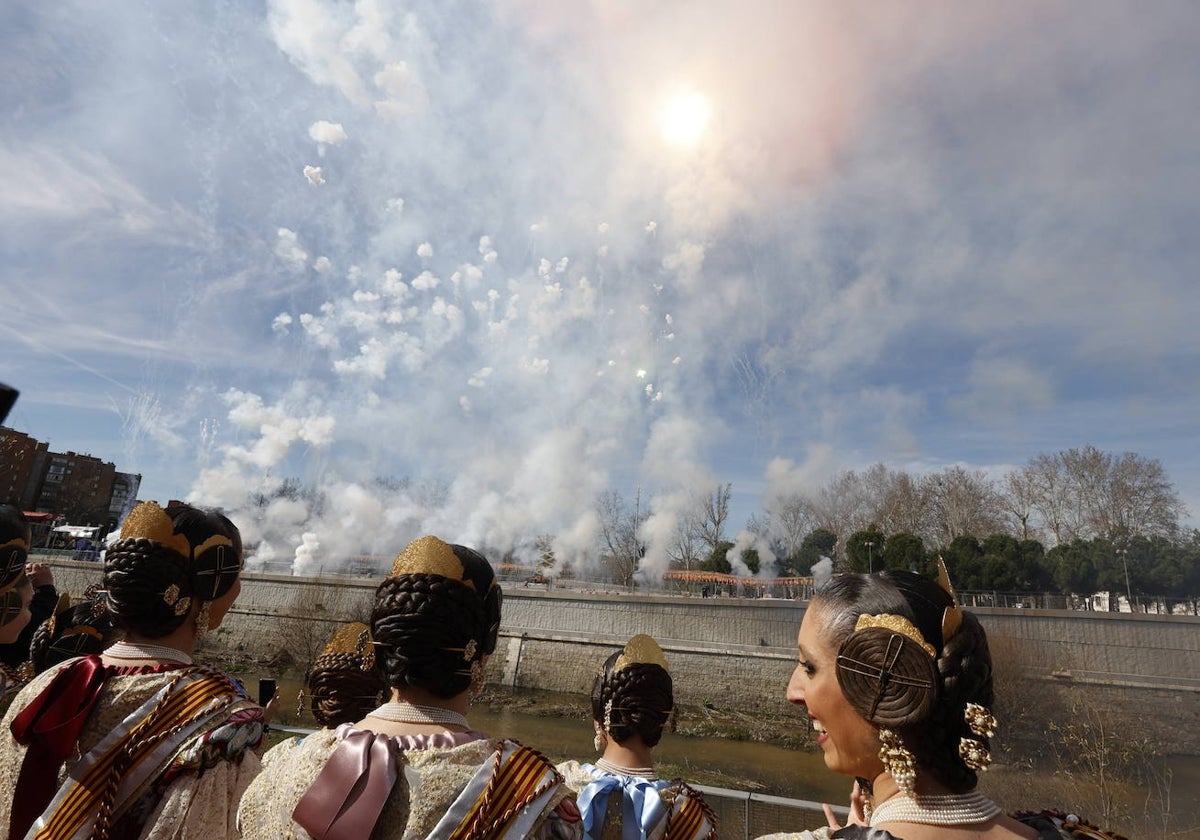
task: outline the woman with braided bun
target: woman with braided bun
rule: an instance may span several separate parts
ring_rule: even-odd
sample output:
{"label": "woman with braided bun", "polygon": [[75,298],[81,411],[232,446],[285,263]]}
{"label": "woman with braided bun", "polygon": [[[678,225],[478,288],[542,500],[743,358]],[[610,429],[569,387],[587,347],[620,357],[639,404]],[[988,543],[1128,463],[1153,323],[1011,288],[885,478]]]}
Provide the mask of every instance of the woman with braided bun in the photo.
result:
{"label": "woman with braided bun", "polygon": [[841,828],[827,805],[827,828],[769,838],[879,840],[1009,840],[1015,838],[1111,837],[1076,819],[1051,811],[1010,816],[978,790],[978,776],[991,763],[990,740],[998,725],[990,710],[993,702],[992,664],[985,633],[975,616],[960,607],[943,564],[937,581],[905,571],[838,575],[818,590],[804,615],[798,637],[799,661],[787,689],[787,699],[808,712],[828,769],[854,778],[849,824]]}
{"label": "woman with braided bun", "polygon": [[72,605],[64,595],[56,611],[34,631],[31,641],[30,660],[34,673],[41,673],[51,667],[70,659],[91,654],[100,654],[117,639],[119,632],[113,624],[103,591],[97,584],[86,589],[80,601]]}
{"label": "woman with braided bun", "polygon": [[374,666],[374,653],[369,628],[361,622],[352,622],[338,629],[310,667],[305,677],[306,693],[302,692],[300,697],[301,705],[307,697],[313,717],[320,726],[330,728],[357,721],[363,718],[379,705],[379,698],[384,692],[384,684]]}
{"label": "woman with braided bun", "polygon": [[512,741],[493,739],[471,728],[466,717],[469,689],[482,683],[484,664],[495,648],[500,624],[501,592],[489,562],[474,550],[429,536],[413,541],[396,559],[392,572],[378,587],[369,625],[375,666],[391,698],[358,721],[282,743],[265,753],[262,772],[244,795],[237,818],[244,838],[261,839],[364,840],[368,838],[448,838],[455,840],[573,837],[579,821],[556,769],[543,756]]}
{"label": "woman with braided bun", "polygon": [[615,840],[644,837],[656,840],[697,840],[715,835],[715,816],[699,793],[680,780],[660,780],[656,774],[652,754],[675,710],[672,679],[661,646],[647,634],[634,636],[623,649],[610,655],[592,685],[591,702],[596,749],[603,755],[593,763],[567,762],[558,766],[572,789],[576,791],[586,837],[590,840]]}
{"label": "woman with braided bun", "polygon": [[109,620],[123,633],[123,639],[96,653],[70,658],[39,675],[18,695],[6,713],[0,733],[0,838],[220,838],[236,836],[233,819],[237,801],[260,765],[254,751],[264,733],[264,713],[231,678],[216,669],[195,664],[191,657],[199,638],[220,624],[239,592],[243,549],[237,528],[222,515],[178,503],[165,509],[145,502],[131,511],[105,558],[102,601]]}

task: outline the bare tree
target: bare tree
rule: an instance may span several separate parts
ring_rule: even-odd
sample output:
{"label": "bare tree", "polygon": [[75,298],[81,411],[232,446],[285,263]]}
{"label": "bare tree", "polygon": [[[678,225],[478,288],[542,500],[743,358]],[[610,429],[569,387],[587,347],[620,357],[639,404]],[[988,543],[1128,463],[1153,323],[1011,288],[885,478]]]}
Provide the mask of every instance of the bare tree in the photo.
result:
{"label": "bare tree", "polygon": [[1185,509],[1160,462],[1131,452],[1116,456],[1088,446],[1035,456],[1015,480],[1027,484],[1031,497],[1029,505],[1058,544],[1078,538],[1088,539],[1097,537],[1116,542],[1139,536],[1176,537]]}
{"label": "bare tree", "polygon": [[930,504],[933,544],[946,546],[957,536],[970,535],[980,536],[1000,532],[1003,528],[1003,515],[1000,496],[991,481],[982,470],[968,471],[959,465],[926,476],[923,482]]}
{"label": "bare tree", "polygon": [[675,532],[668,550],[668,554],[672,562],[672,566],[686,570],[692,570],[699,567],[704,558],[703,554],[704,542],[701,536],[698,517],[693,511],[679,516],[676,523]]}
{"label": "bare tree", "polygon": [[815,512],[812,502],[805,496],[797,493],[778,499],[771,513],[770,527],[775,539],[782,549],[781,556],[791,559],[797,556],[804,539],[814,528]]}
{"label": "bare tree", "polygon": [[1036,513],[1037,485],[1035,477],[1029,468],[1013,470],[1005,477],[1000,492],[1000,500],[1003,510],[1010,520],[1012,534],[1021,540],[1033,539],[1037,532],[1032,521]]}
{"label": "bare tree", "polygon": [[701,500],[699,523],[700,537],[710,554],[715,551],[725,539],[725,524],[728,518],[731,492],[731,483],[718,486]]}
{"label": "bare tree", "polygon": [[596,508],[600,523],[600,536],[602,559],[609,566],[614,582],[627,586],[631,585],[643,553],[643,548],[638,537],[638,532],[645,518],[638,503],[631,509],[618,490],[608,490],[597,496]]}

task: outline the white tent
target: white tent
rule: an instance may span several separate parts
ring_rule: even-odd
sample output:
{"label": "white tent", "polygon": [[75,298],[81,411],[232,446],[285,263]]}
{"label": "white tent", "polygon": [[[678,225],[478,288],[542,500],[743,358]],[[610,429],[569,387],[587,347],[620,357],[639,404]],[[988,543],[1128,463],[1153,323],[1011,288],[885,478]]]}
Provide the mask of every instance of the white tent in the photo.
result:
{"label": "white tent", "polygon": [[74,538],[94,539],[99,530],[99,526],[82,526],[64,525],[53,529],[53,533],[62,534]]}

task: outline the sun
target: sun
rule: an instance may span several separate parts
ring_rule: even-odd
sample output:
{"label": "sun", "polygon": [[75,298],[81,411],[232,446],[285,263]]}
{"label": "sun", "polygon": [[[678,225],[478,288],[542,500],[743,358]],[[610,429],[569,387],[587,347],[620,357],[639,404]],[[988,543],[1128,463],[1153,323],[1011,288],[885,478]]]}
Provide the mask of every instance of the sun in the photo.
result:
{"label": "sun", "polygon": [[707,97],[693,90],[679,92],[671,96],[666,102],[660,117],[660,126],[663,138],[672,145],[683,147],[692,147],[698,144],[707,129],[711,115],[711,105]]}

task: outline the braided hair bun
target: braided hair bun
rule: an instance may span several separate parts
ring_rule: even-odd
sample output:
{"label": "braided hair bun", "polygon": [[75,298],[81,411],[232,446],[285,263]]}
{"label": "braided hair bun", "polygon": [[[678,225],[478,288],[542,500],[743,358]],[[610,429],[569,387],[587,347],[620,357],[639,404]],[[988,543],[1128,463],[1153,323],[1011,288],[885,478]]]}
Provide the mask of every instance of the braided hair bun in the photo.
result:
{"label": "braided hair bun", "polygon": [[32,638],[30,657],[35,673],[40,673],[52,666],[71,658],[102,652],[114,638],[116,633],[104,602],[97,590],[98,586],[93,585],[86,590],[81,601],[75,604],[61,607],[35,630]]}
{"label": "braided hair bun", "polygon": [[212,600],[232,588],[241,566],[241,541],[237,528],[223,515],[181,504],[172,505],[165,511],[152,501],[137,506],[124,521],[120,538],[106,551],[103,586],[107,593],[107,604],[115,626],[149,638],[166,636],[182,626],[189,616],[194,603]]}
{"label": "braided hair bun", "polygon": [[975,616],[958,608],[955,598],[940,584],[915,573],[890,571],[871,575],[839,575],[818,590],[812,603],[826,621],[822,632],[838,652],[837,675],[842,692],[854,709],[874,726],[895,730],[913,755],[919,772],[927,772],[954,793],[966,792],[976,787],[978,775],[959,754],[960,739],[971,738],[988,749],[988,738],[971,732],[966,720],[967,704],[990,707],[993,701],[992,666],[985,633]]}
{"label": "braided hair bun", "polygon": [[663,730],[674,710],[673,683],[661,647],[648,635],[637,635],[621,651],[610,655],[593,683],[591,698],[593,719],[601,724],[610,737],[620,744],[637,735],[647,747],[653,748],[659,743]]}
{"label": "braided hair bun", "polygon": [[500,619],[501,593],[489,563],[481,554],[463,546],[449,544],[429,535],[411,543],[396,560],[392,574],[379,585],[371,618],[371,636],[375,641],[376,668],[387,687],[422,687],[447,700],[467,690],[471,684],[473,668],[480,668],[484,657],[495,649]]}
{"label": "braided hair bun", "polygon": [[16,507],[9,505],[0,505],[0,627],[9,624],[24,613],[27,603],[25,596],[21,591],[26,582],[25,569],[31,542],[31,533],[29,525],[22,512]]}
{"label": "braided hair bun", "polygon": [[374,657],[367,625],[355,622],[340,628],[313,663],[305,678],[310,698],[310,707],[315,720],[322,726],[332,728],[341,724],[360,720],[374,708],[384,687],[382,681],[374,668]]}

